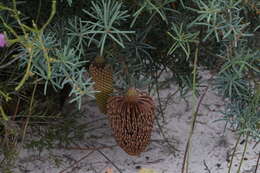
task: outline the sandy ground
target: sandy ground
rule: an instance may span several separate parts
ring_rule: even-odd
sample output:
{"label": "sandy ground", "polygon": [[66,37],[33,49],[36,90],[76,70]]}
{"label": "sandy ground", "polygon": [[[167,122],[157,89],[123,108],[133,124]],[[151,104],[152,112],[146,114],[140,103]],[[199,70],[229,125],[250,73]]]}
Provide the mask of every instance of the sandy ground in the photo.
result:
{"label": "sandy ground", "polygon": [[[188,136],[192,120],[192,95],[190,92],[185,100],[176,95],[169,101],[168,106],[165,110],[164,119],[160,116],[160,123],[163,127],[164,134],[170,144],[174,146],[178,151],[173,152],[161,134],[157,124],[155,124],[151,142],[146,151],[137,157],[127,155],[121,148],[117,146],[108,123],[107,117],[99,112],[93,100],[86,100],[84,108],[87,118],[85,121],[90,122],[89,126],[93,129],[87,135],[91,138],[79,144],[84,150],[65,149],[45,151],[40,154],[35,152],[23,150],[18,161],[19,168],[16,172],[27,173],[104,173],[107,168],[112,168],[114,173],[120,172],[127,173],[136,173],[142,168],[147,168],[152,169],[157,173],[180,173],[182,167],[184,151]],[[228,128],[224,131],[225,121],[215,121],[222,118],[220,111],[224,109],[225,102],[212,90],[212,86],[210,86],[203,100],[199,110],[195,130],[192,139],[189,164],[189,173],[228,173],[228,161],[229,161],[238,136]],[[241,170],[241,173],[254,173],[260,148],[260,144],[253,148],[255,141],[251,140],[248,145],[247,149]],[[237,151],[235,155],[233,167],[231,173],[236,173],[242,153],[244,145],[243,140],[246,137],[242,137]],[[172,86],[160,91],[162,103],[177,90]],[[104,147],[97,150],[87,150],[86,147]],[[208,74],[204,75],[204,83],[207,85]],[[59,167],[54,164],[61,160]]]}

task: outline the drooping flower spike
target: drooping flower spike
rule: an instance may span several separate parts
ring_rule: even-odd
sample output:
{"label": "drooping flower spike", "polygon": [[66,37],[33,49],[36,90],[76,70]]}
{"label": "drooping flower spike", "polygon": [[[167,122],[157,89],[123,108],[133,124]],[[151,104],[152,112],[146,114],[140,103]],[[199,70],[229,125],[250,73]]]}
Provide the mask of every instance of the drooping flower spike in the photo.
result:
{"label": "drooping flower spike", "polygon": [[124,151],[130,155],[137,156],[141,154],[141,152],[145,151],[150,142],[151,134],[153,128],[153,124],[155,117],[155,104],[152,98],[146,93],[134,88],[130,88],[124,96],[112,96],[108,99],[107,104],[107,113],[109,116],[109,120],[117,143]]}
{"label": "drooping flower spike", "polygon": [[98,56],[97,56],[90,66],[89,69],[89,70],[94,82],[95,82],[94,87],[95,90],[100,91],[97,93],[95,93],[96,101],[99,108],[102,113],[106,114],[106,109],[107,101],[111,93],[112,95],[113,91],[113,70],[111,66],[105,62],[105,61],[104,57]]}

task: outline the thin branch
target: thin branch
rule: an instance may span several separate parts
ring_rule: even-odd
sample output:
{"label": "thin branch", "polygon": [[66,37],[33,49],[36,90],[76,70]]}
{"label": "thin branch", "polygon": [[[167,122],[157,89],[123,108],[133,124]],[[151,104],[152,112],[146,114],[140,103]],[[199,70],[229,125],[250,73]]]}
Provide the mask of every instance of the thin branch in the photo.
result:
{"label": "thin branch", "polygon": [[[189,161],[188,157],[190,146],[191,140],[195,126],[196,121],[197,117],[197,114],[202,101],[207,91],[209,86],[206,89],[206,90],[203,95],[202,95],[200,99],[197,107],[195,113],[193,108],[193,120],[189,135],[189,137],[186,146],[182,166],[182,173],[186,172],[185,171],[185,165],[187,170],[188,168],[188,161]],[[194,109],[195,103],[196,94],[195,96],[196,85],[196,73],[197,69],[198,51],[198,46],[197,44],[195,55],[193,72],[193,82],[192,84],[193,106]],[[188,173],[188,170],[187,171]]]}
{"label": "thin branch", "polygon": [[42,26],[41,31],[43,32],[45,28],[49,25],[56,12],[56,0],[52,0],[52,10],[50,15],[46,23]]}
{"label": "thin branch", "polygon": [[73,147],[62,147],[62,146],[58,148],[60,149],[75,150],[97,150],[106,149],[110,149],[117,146],[118,145],[112,145],[114,146],[110,146],[96,147],[79,147],[81,146]]}
{"label": "thin branch", "polygon": [[204,161],[203,159],[203,163],[205,167],[205,170],[209,172],[207,173],[211,173],[211,171],[206,163],[205,159]]}
{"label": "thin branch", "polygon": [[[161,125],[157,116],[156,115],[155,119],[161,135],[162,135],[163,139],[166,143],[169,149],[172,150],[174,156],[175,156],[175,152],[179,150],[174,147],[170,142],[166,136]],[[161,76],[162,72],[166,69],[164,68],[160,73],[155,76],[156,90],[158,100],[159,104],[159,106],[158,111],[160,116],[162,117],[163,121],[165,121],[164,118],[164,111],[162,107],[161,99],[160,98],[160,94],[158,86],[158,78]],[[174,93],[174,95],[176,94],[178,90]]]}
{"label": "thin branch", "polygon": [[258,168],[260,160],[260,153],[259,151],[258,158],[256,163],[256,167],[254,173],[257,173]]}
{"label": "thin branch", "polygon": [[107,160],[117,169],[119,173],[123,173],[119,167],[111,160],[101,151],[100,150],[96,150]]}
{"label": "thin branch", "polygon": [[231,169],[234,157],[236,150],[240,140],[241,136],[241,135],[240,133],[239,137],[236,142],[233,153],[232,154],[232,155],[229,167],[228,173],[231,173]]}
{"label": "thin branch", "polygon": [[9,62],[5,64],[0,66],[0,70],[1,69],[5,68],[13,63],[19,59],[21,57],[16,57],[10,61]]}
{"label": "thin branch", "polygon": [[[165,121],[164,112],[164,110],[162,108],[161,98],[160,97],[158,85],[157,84],[156,86],[156,91],[159,105],[159,112],[163,120],[164,121]],[[158,84],[158,79],[156,76],[156,83]]]}
{"label": "thin branch", "polygon": [[174,156],[176,156],[175,153],[176,151],[180,151],[174,147],[167,138],[164,132],[163,131],[163,130],[157,117],[155,117],[156,121],[157,124],[159,129],[160,133],[162,136],[167,145],[168,145],[169,149],[173,149],[173,151],[172,151]]}
{"label": "thin branch", "polygon": [[247,131],[246,139],[246,143],[245,143],[242,155],[239,165],[239,167],[237,171],[237,173],[241,173],[240,172],[244,158],[248,143],[248,138],[250,133],[248,132]]}
{"label": "thin branch", "polygon": [[[29,116],[27,117],[23,126],[22,136],[21,143],[22,144],[24,143],[25,137],[27,133],[27,130],[29,123],[32,113],[33,105],[35,97],[36,90],[38,85],[38,83],[35,83],[32,94],[29,107]],[[21,147],[20,150],[22,149]]]}
{"label": "thin branch", "polygon": [[74,163],[61,171],[58,173],[63,173],[69,169],[73,168],[74,166],[80,162],[88,157],[93,153],[95,152],[93,151],[90,152]]}
{"label": "thin branch", "polygon": [[193,116],[194,117],[192,123],[191,131],[188,141],[186,145],[184,157],[183,162],[182,169],[182,173],[184,173],[185,163],[186,163],[187,155],[189,148],[191,140],[191,136],[192,136],[194,130],[197,117],[198,112],[203,99],[204,99],[205,96],[208,90],[209,86],[208,87],[207,85],[206,90],[201,97],[199,101],[195,112]]}

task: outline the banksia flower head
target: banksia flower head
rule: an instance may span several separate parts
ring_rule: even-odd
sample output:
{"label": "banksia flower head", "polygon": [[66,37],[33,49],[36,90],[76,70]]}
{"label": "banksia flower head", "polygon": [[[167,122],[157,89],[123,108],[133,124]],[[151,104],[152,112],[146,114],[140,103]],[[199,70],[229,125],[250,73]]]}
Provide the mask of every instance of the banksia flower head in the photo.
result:
{"label": "banksia flower head", "polygon": [[5,39],[5,35],[1,33],[0,34],[0,47],[5,47],[7,45],[7,41]]}
{"label": "banksia flower head", "polygon": [[92,78],[95,83],[94,85],[94,89],[98,91],[100,91],[95,94],[97,104],[99,108],[102,113],[106,113],[106,106],[107,100],[112,92],[113,92],[113,74],[112,67],[109,65],[105,63],[105,59],[103,57],[99,56],[95,58],[94,62],[90,65],[89,70]]}
{"label": "banksia flower head", "polygon": [[144,92],[142,92],[134,88],[130,88],[127,92],[125,96],[113,96],[108,99],[107,109],[107,113],[109,116],[110,124],[114,134],[116,140],[119,146],[126,152],[130,155],[138,155],[145,150],[149,143],[153,126],[154,119],[155,115],[155,105],[153,99]]}

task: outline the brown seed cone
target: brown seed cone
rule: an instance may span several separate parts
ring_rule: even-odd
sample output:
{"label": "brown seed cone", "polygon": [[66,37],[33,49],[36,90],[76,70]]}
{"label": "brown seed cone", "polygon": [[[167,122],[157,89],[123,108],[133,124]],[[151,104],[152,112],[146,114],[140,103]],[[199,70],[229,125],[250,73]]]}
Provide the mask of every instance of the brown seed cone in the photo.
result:
{"label": "brown seed cone", "polygon": [[126,152],[130,155],[138,155],[145,150],[150,142],[151,133],[152,131],[155,114],[155,106],[154,102],[151,97],[144,92],[132,88],[128,90],[127,94],[124,96],[113,96],[108,99],[107,109],[107,113],[109,116],[110,124],[114,134],[116,140],[119,146]]}
{"label": "brown seed cone", "polygon": [[89,70],[94,82],[95,82],[94,87],[95,91],[96,90],[101,92],[95,94],[96,100],[97,103],[99,108],[102,113],[106,113],[106,106],[107,100],[110,95],[113,91],[113,79],[112,72],[113,74],[112,67],[107,64],[103,63],[98,63],[95,61],[90,65]]}

